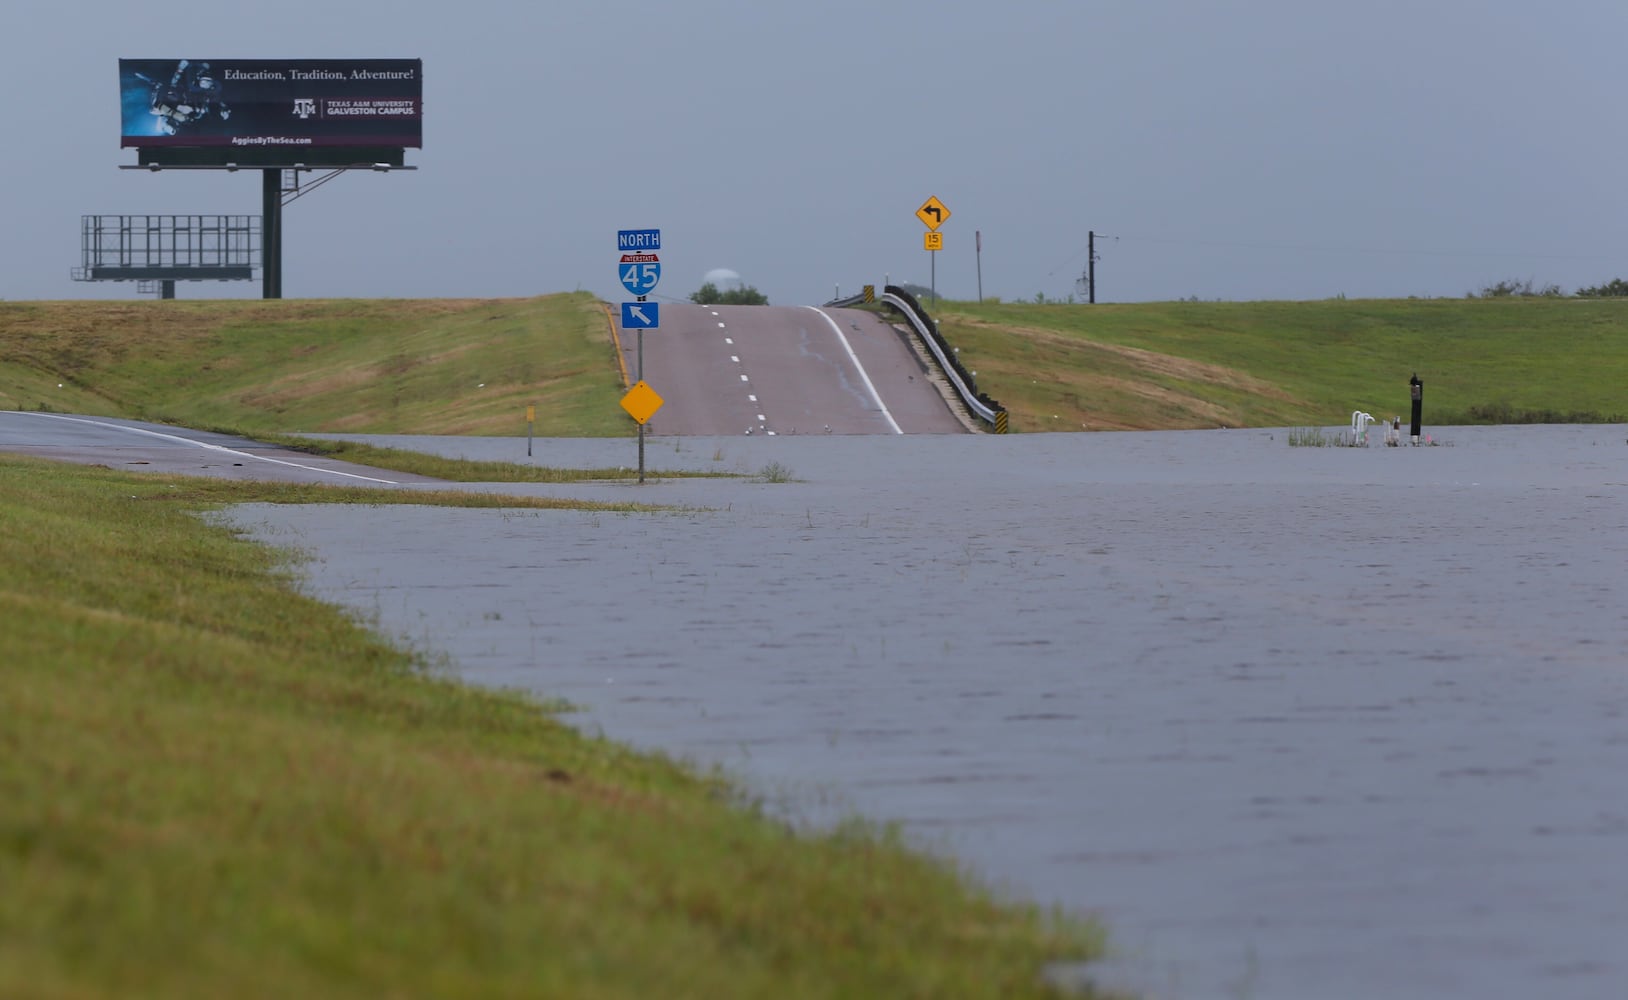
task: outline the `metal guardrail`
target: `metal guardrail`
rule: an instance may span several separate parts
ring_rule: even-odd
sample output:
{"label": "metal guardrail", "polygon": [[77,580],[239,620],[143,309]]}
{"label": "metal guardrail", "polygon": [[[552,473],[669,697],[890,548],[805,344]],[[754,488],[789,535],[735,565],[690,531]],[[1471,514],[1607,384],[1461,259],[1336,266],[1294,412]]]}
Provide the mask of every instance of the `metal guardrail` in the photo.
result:
{"label": "metal guardrail", "polygon": [[852,308],[863,304],[867,301],[865,295],[862,293],[856,295],[828,301],[822,304],[824,308]]}
{"label": "metal guardrail", "polygon": [[850,308],[876,302],[875,286],[871,284],[865,284],[859,293],[846,297],[840,297],[840,286],[837,290],[838,296],[824,303],[822,307],[831,308]]}
{"label": "metal guardrail", "polygon": [[941,368],[969,410],[980,419],[990,424],[997,433],[1007,433],[1007,414],[1005,408],[985,394],[977,392],[973,378],[953,355],[946,350],[947,345],[931,319],[910,294],[897,286],[888,285],[879,300],[893,307],[904,315],[939,363]]}

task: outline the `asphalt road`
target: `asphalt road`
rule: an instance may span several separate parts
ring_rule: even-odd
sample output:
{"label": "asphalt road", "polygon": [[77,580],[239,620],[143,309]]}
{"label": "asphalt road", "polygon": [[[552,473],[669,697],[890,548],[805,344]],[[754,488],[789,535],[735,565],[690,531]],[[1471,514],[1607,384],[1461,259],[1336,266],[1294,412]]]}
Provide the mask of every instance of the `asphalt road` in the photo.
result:
{"label": "asphalt road", "polygon": [[84,464],[96,464],[136,471],[270,481],[333,483],[367,486],[387,486],[435,481],[425,477],[355,465],[255,442],[241,437],[121,419],[23,411],[0,411],[0,451]]}
{"label": "asphalt road", "polygon": [[861,310],[770,306],[703,306],[680,303],[661,304],[661,328],[644,333],[642,370],[639,362],[637,333],[623,332],[622,347],[631,377],[644,379],[666,402],[646,426],[652,434],[681,436],[825,434],[932,434],[965,433],[901,334],[873,314]]}

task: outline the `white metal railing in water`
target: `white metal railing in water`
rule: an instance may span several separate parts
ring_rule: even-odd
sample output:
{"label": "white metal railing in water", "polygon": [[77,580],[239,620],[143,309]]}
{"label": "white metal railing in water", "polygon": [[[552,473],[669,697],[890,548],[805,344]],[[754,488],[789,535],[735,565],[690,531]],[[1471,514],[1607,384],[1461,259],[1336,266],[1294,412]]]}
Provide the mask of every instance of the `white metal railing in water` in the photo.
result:
{"label": "white metal railing in water", "polygon": [[1366,445],[1366,437],[1367,427],[1375,421],[1374,417],[1370,414],[1360,410],[1356,410],[1352,412],[1351,423],[1352,441],[1353,445]]}

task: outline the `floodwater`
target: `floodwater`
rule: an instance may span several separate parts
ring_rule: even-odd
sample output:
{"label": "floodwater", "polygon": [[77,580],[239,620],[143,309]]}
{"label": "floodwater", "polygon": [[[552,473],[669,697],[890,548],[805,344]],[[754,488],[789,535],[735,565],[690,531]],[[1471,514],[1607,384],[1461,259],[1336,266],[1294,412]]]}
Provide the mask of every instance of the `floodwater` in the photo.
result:
{"label": "floodwater", "polygon": [[[310,551],[309,588],[426,651],[446,655],[469,681],[574,701],[582,728],[728,769],[780,809],[816,823],[849,810],[900,823],[921,844],[959,859],[998,890],[1103,917],[1119,954],[1113,975],[1159,998],[1596,998],[1628,994],[1628,426],[1430,429],[1438,447],[1291,448],[1282,430],[934,437],[806,437],[651,440],[649,467],[755,472],[777,462],[797,481],[707,480],[493,489],[684,505],[661,514],[250,506],[230,516],[260,539]],[[540,441],[531,462],[592,466],[637,464],[634,441]],[[386,439],[391,444],[448,454],[525,461],[524,439]]]}

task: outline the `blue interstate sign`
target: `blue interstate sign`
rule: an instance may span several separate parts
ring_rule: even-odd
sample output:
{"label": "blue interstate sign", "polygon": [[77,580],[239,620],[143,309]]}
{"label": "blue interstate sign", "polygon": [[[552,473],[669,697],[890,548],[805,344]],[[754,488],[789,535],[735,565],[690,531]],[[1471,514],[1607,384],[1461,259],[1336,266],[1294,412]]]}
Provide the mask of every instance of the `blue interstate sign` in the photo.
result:
{"label": "blue interstate sign", "polygon": [[625,253],[642,251],[651,252],[661,250],[661,237],[659,229],[618,230],[618,250]]}
{"label": "blue interstate sign", "polygon": [[659,328],[659,304],[655,302],[623,302],[621,306],[621,324],[624,330],[655,329]]}
{"label": "blue interstate sign", "polygon": [[655,254],[630,254],[623,254],[619,266],[619,278],[625,289],[631,294],[637,296],[645,296],[652,292],[660,281],[661,266]]}

